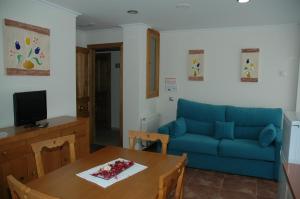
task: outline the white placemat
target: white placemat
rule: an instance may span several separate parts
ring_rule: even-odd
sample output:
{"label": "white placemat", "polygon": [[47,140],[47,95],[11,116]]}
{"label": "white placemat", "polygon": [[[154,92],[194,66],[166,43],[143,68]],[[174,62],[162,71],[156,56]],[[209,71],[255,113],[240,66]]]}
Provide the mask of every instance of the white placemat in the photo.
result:
{"label": "white placemat", "polygon": [[116,161],[128,161],[128,160],[120,158],[114,160],[109,162],[92,168],[77,174],[76,175],[86,180],[96,184],[104,188],[106,188],[111,185],[115,183],[125,179],[147,168],[147,166],[142,165],[135,162],[134,163],[131,167],[122,172],[115,177],[111,178],[112,179],[107,180],[97,177],[90,175],[96,172],[101,168],[107,166],[108,164],[112,164]]}

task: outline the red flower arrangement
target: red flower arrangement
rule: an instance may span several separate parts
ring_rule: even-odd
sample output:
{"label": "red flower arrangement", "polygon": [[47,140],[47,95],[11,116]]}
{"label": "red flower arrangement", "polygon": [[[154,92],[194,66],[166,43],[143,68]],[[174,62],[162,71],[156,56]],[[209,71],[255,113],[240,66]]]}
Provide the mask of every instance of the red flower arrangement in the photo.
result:
{"label": "red flower arrangement", "polygon": [[115,177],[122,172],[134,165],[134,162],[132,161],[122,161],[118,160],[113,163],[114,164],[109,164],[106,166],[102,168],[100,168],[98,172],[91,174],[93,176],[105,179],[106,180],[108,180],[114,177]]}

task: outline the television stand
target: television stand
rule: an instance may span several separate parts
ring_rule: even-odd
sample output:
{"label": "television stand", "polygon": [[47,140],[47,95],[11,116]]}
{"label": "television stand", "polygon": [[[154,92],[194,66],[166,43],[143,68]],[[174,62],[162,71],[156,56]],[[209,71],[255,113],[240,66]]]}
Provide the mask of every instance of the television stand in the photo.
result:
{"label": "television stand", "polygon": [[[30,144],[34,143],[60,137],[68,135],[75,135],[75,149],[76,159],[86,157],[89,153],[89,145],[90,141],[89,130],[89,118],[79,118],[67,116],[62,116],[60,117],[52,118],[38,122],[40,125],[49,122],[48,127],[42,128],[35,127],[33,128],[24,128],[24,126],[0,128],[0,134],[5,131],[5,136],[0,139],[0,199],[10,199],[8,185],[7,186],[6,176],[11,174],[23,183],[25,184],[32,180],[38,178],[36,167],[35,157]],[[45,173],[50,172],[67,164],[70,162],[69,149],[69,145],[66,144],[62,147],[54,148],[50,150],[43,150],[42,157]]]}
{"label": "television stand", "polygon": [[30,124],[24,125],[24,128],[44,128],[48,127],[49,122],[43,121],[41,122],[35,122]]}

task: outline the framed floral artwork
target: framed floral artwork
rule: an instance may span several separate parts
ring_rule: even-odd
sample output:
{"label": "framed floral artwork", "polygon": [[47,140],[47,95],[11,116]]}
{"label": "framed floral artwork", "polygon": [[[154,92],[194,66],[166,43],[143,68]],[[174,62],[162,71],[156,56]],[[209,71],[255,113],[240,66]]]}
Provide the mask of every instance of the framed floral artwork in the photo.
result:
{"label": "framed floral artwork", "polygon": [[242,49],[241,52],[241,82],[258,82],[259,63],[259,49],[257,48],[253,48],[249,49]]}
{"label": "framed floral artwork", "polygon": [[203,81],[204,79],[204,50],[200,49],[202,50],[189,50],[188,59],[188,79],[194,81]]}
{"label": "framed floral artwork", "polygon": [[4,22],[5,25],[4,30],[4,62],[6,69],[6,75],[20,75],[43,76],[50,76],[50,65],[49,60],[50,56],[49,53],[50,31],[49,29],[31,25],[15,21],[9,19],[5,19]]}

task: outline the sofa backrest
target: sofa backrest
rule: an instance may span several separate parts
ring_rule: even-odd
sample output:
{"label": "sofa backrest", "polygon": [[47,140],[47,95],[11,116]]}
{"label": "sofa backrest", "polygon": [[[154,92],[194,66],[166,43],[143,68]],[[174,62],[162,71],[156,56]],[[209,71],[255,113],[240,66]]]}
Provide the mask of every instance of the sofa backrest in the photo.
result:
{"label": "sofa backrest", "polygon": [[208,135],[213,135],[214,131],[214,127],[215,121],[225,121],[225,112],[226,106],[217,105],[213,105],[195,102],[183,99],[179,99],[178,101],[177,108],[177,118],[183,117],[186,121],[187,127],[187,131],[190,133]]}
{"label": "sofa backrest", "polygon": [[235,122],[235,132],[234,134],[235,138],[253,139],[257,139],[261,130],[266,126],[271,123],[278,129],[282,129],[282,109],[278,108],[249,108],[241,107],[227,106],[226,109],[226,121],[231,122],[231,121]]}

